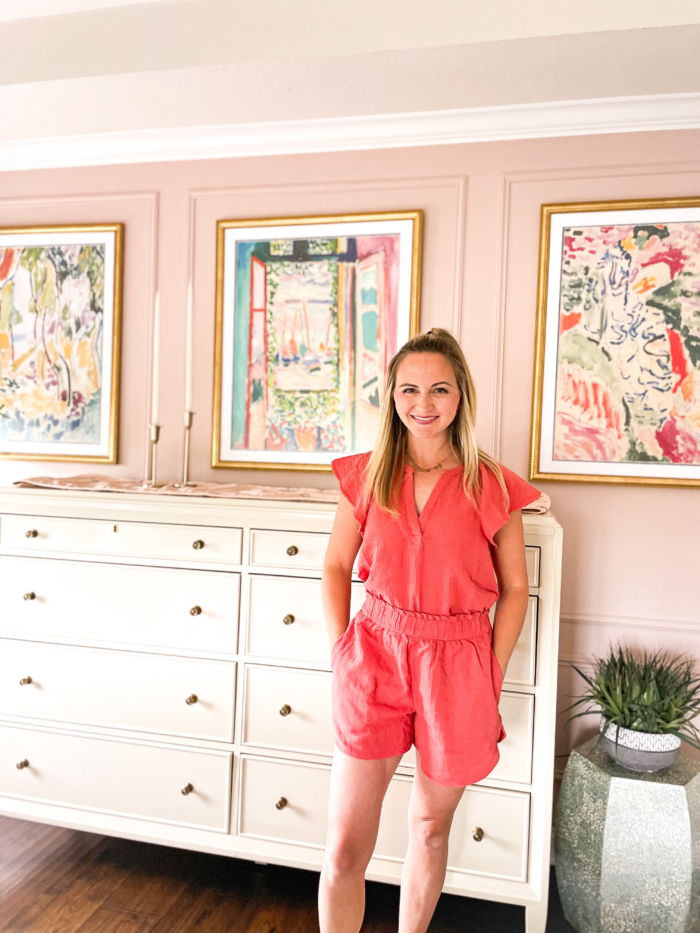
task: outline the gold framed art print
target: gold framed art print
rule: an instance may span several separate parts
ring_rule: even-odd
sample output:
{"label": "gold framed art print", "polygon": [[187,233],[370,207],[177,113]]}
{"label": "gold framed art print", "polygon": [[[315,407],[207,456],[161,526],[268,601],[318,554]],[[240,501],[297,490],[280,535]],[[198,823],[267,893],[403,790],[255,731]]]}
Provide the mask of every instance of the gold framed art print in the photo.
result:
{"label": "gold framed art print", "polygon": [[700,486],[700,198],[669,199],[544,205],[542,209],[530,468],[531,480],[650,485]]}
{"label": "gold framed art print", "polygon": [[118,448],[123,243],[124,225],[114,224],[0,228],[0,457],[14,459],[116,463]]}

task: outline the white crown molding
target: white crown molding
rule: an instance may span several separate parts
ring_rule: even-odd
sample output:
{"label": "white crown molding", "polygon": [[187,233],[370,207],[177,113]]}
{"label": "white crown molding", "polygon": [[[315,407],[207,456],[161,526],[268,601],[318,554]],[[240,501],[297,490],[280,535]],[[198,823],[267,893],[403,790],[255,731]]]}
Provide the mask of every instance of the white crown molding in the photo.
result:
{"label": "white crown molding", "polygon": [[130,131],[74,136],[0,141],[0,171],[11,171],[62,167],[228,158],[458,144],[522,139],[700,128],[700,93],[588,100],[456,110],[280,122]]}

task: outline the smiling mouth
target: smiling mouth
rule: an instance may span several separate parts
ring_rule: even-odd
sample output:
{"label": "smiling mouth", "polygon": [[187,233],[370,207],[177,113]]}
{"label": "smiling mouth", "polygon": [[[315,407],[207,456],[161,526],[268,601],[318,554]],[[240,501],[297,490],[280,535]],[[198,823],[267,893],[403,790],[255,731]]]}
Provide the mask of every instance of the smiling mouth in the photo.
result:
{"label": "smiling mouth", "polygon": [[423,417],[411,415],[411,417],[415,420],[420,424],[427,424],[432,422],[440,416],[433,416]]}

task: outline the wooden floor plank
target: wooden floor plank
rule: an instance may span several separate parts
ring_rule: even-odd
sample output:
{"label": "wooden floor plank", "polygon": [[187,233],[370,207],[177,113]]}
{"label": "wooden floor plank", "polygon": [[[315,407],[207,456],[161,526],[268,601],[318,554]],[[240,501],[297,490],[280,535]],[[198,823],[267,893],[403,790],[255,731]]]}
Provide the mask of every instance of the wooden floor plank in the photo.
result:
{"label": "wooden floor plank", "polygon": [[0,824],[0,839],[2,843],[0,850],[0,872],[10,862],[44,839],[66,832],[59,827],[26,821],[19,820]]}
{"label": "wooden floor plank", "polygon": [[103,907],[94,913],[75,933],[150,933],[158,918],[131,912],[109,909]]}
{"label": "wooden floor plank", "polygon": [[204,886],[198,889],[188,888],[179,896],[170,909],[156,924],[153,928],[152,933],[189,933],[200,929],[200,924],[206,922],[220,902],[221,898],[217,889]]}
{"label": "wooden floor plank", "polygon": [[72,873],[75,877],[59,878],[25,910],[16,915],[14,919],[3,928],[4,933],[73,933],[100,908],[108,897],[124,880],[130,871],[124,863],[122,841],[117,840],[104,847],[98,845],[80,862],[76,865]]}
{"label": "wooden floor plank", "polygon": [[22,844],[15,843],[0,832],[0,849],[4,858],[0,865],[0,892],[6,894],[25,879],[35,865],[43,863],[52,851],[69,841],[74,834],[72,830],[63,829],[55,827],[46,827],[51,831],[42,834],[28,833],[22,840]]}
{"label": "wooden floor plank", "polygon": [[6,925],[31,904],[35,899],[59,879],[71,875],[89,852],[105,842],[103,837],[92,834],[69,831],[69,835],[62,839],[54,839],[56,844],[38,852],[36,860],[33,864],[27,865],[24,878],[11,889],[4,890],[0,896],[0,930],[4,930]]}

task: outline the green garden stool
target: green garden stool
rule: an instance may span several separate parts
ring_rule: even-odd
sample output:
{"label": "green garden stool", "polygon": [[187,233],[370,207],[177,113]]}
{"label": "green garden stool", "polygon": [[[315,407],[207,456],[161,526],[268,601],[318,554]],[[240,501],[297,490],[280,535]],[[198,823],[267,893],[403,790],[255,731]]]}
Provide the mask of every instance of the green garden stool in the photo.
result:
{"label": "green garden stool", "polygon": [[673,765],[655,772],[644,773],[629,771],[609,758],[595,737],[572,750],[567,762],[555,811],[554,842],[557,885],[565,917],[578,933],[700,933],[700,763],[682,755]]}

